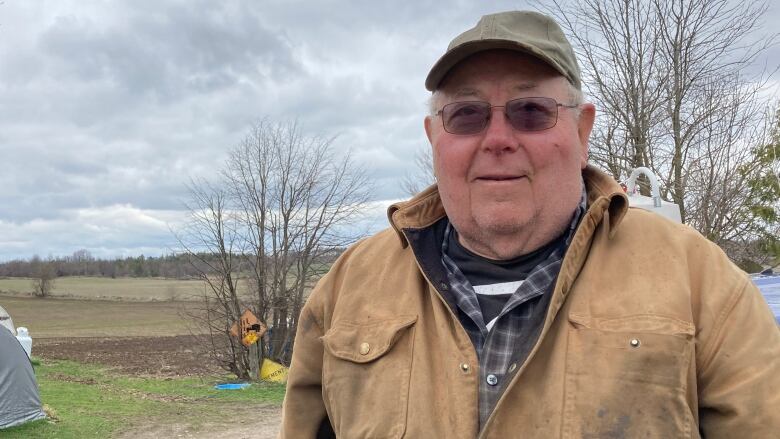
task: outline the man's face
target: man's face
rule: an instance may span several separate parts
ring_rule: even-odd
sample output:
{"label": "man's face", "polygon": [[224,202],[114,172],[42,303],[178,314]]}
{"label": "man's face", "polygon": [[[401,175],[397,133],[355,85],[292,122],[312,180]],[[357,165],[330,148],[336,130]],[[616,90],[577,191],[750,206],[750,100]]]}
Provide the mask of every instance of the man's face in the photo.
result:
{"label": "man's face", "polygon": [[[503,108],[494,108],[488,125],[480,134],[458,135],[445,132],[440,115],[425,118],[425,129],[433,150],[434,168],[443,205],[451,222],[458,232],[462,244],[474,252],[493,259],[506,259],[530,252],[558,236],[569,223],[581,196],[581,171],[587,160],[587,140],[594,121],[594,107],[589,104],[582,104],[579,118],[577,109],[559,108],[557,125],[544,131],[525,132],[514,129],[504,115]],[[436,111],[451,102],[468,101],[482,101],[502,107],[509,100],[524,97],[550,97],[563,104],[571,104],[571,97],[566,79],[538,59],[515,52],[498,50],[479,53],[458,64],[444,80],[436,96]]]}

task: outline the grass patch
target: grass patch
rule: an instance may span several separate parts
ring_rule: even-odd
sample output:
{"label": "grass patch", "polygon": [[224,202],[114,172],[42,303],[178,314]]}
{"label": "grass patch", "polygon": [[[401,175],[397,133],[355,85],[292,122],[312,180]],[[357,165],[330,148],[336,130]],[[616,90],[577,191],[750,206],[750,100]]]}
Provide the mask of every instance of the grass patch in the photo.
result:
{"label": "grass patch", "polygon": [[164,398],[168,397],[172,398],[234,402],[262,402],[280,405],[283,401],[285,390],[283,385],[264,382],[255,383],[250,387],[240,390],[227,391],[213,389],[216,383],[229,381],[229,377],[215,377],[211,379],[194,378],[162,379],[153,379],[130,377],[118,377],[112,382],[116,386],[125,390],[151,394]]}
{"label": "grass patch", "polygon": [[27,438],[46,438],[69,439],[108,438],[130,426],[153,422],[159,423],[174,422],[183,418],[192,421],[195,430],[201,422],[211,422],[233,417],[248,403],[280,405],[284,395],[284,385],[270,383],[256,383],[246,389],[238,391],[220,391],[213,388],[215,383],[224,381],[226,377],[215,377],[207,379],[191,378],[138,378],[116,374],[103,367],[66,361],[46,361],[35,367],[42,400],[51,413],[56,413],[56,420],[42,420],[0,431],[0,438],[6,439]]}

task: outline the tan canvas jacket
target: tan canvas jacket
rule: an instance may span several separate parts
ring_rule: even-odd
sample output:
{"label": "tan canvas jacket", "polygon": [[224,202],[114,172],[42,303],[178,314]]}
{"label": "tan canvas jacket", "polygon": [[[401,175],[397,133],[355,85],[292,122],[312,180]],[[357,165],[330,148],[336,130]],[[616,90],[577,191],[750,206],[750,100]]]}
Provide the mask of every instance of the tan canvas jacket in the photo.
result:
{"label": "tan canvas jacket", "polygon": [[434,187],[389,211],[393,227],[352,246],[316,286],[301,315],[284,405],[281,439],[314,438],[322,420],[328,416],[338,439],[427,438],[775,438],[780,437],[780,331],[766,303],[745,274],[729,262],[721,250],[687,226],[675,224],[646,211],[627,207],[626,197],[613,179],[590,167],[584,171],[589,207],[565,256],[541,335],[525,363],[519,367],[482,431],[478,431],[478,361],[470,339],[436,288],[423,276],[405,236],[404,229],[426,227],[445,215]]}

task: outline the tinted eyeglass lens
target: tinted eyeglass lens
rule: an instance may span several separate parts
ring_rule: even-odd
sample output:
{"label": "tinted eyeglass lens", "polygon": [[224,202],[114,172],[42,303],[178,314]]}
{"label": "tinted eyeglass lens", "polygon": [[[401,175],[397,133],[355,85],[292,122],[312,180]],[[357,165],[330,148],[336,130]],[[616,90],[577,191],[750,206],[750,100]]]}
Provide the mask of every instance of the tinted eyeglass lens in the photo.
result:
{"label": "tinted eyeglass lens", "polygon": [[554,99],[548,98],[522,98],[507,102],[505,112],[512,126],[516,129],[522,131],[537,131],[551,128],[557,121],[557,103]]}
{"label": "tinted eyeglass lens", "polygon": [[456,102],[444,106],[442,110],[442,117],[446,131],[455,134],[473,134],[482,131],[485,127],[490,116],[490,104],[483,102]]}
{"label": "tinted eyeglass lens", "polygon": [[[510,123],[514,128],[520,131],[541,131],[552,127],[557,123],[558,103],[552,98],[535,97],[533,98],[521,98],[508,101],[504,107],[504,112]],[[457,102],[445,105],[441,111],[444,127],[447,132],[460,135],[467,135],[479,133],[485,128],[492,115],[492,106],[486,102],[472,101],[470,102]]]}

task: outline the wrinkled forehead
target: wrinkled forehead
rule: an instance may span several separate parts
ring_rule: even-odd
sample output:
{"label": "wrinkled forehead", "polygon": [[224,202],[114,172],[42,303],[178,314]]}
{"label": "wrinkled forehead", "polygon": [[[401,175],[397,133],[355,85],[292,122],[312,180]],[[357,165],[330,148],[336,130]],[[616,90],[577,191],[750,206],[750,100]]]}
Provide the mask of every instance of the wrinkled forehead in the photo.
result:
{"label": "wrinkled forehead", "polygon": [[[478,99],[485,99],[487,91],[482,87],[471,85],[454,85],[445,93],[449,97],[457,100]],[[516,84],[506,87],[506,91],[512,94],[521,94],[539,89],[539,82],[537,81],[521,80]]]}
{"label": "wrinkled forehead", "polygon": [[537,58],[520,52],[507,50],[492,50],[475,54],[467,58],[451,69],[439,85],[437,91],[442,91],[449,96],[464,97],[472,96],[484,93],[491,87],[502,87],[507,91],[524,92],[546,86],[553,82],[558,82],[566,84],[566,79],[549,65]]}

